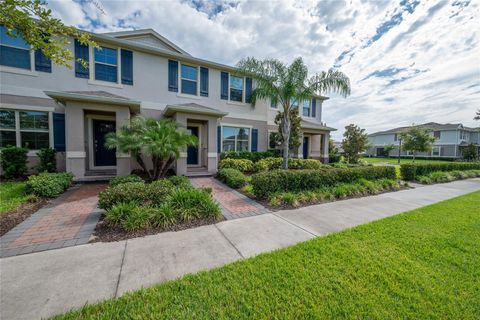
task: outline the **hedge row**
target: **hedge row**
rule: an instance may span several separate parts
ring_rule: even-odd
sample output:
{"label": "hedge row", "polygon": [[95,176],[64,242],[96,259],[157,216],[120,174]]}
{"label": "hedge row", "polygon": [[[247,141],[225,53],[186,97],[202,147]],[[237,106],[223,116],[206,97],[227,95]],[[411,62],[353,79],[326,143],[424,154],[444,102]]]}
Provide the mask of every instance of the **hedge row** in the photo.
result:
{"label": "hedge row", "polygon": [[249,160],[253,162],[256,162],[262,159],[272,157],[281,157],[281,151],[279,150],[267,150],[269,151],[257,152],[251,152],[247,151],[235,152],[234,151],[228,152],[222,152],[220,155],[220,159],[245,159]]}
{"label": "hedge row", "polygon": [[251,183],[254,195],[260,199],[264,199],[275,193],[282,192],[295,192],[313,190],[323,187],[332,186],[341,183],[347,183],[354,182],[362,178],[367,180],[388,179],[396,179],[396,175],[395,168],[384,166],[372,167],[361,167],[342,169],[314,170],[278,170],[259,173],[252,176]]}
{"label": "hedge row", "polygon": [[[289,158],[288,161],[289,169],[319,169],[323,168],[327,169],[331,166],[323,165],[321,161],[313,159]],[[281,169],[283,165],[283,158],[276,158],[270,157],[258,161],[254,166],[254,169],[256,172],[273,170],[277,169]]]}
{"label": "hedge row", "polygon": [[451,163],[438,163],[416,164],[401,164],[401,175],[404,180],[409,181],[415,180],[417,176],[423,176],[433,172],[443,171],[442,172],[458,170],[460,171],[471,170],[476,170],[480,169],[480,162],[470,163],[453,162]]}

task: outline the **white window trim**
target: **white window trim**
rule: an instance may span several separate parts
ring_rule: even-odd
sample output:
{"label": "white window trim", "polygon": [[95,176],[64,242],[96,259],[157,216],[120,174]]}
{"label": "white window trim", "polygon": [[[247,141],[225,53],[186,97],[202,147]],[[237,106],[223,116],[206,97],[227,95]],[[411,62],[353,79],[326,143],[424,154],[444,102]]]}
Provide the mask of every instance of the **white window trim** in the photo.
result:
{"label": "white window trim", "polygon": [[[178,60],[179,68],[178,87],[179,89],[177,95],[179,97],[193,98],[197,98],[199,99],[201,98],[200,93],[200,66],[193,64],[183,63],[179,61]],[[197,75],[196,84],[197,82],[196,89],[196,93],[195,95],[186,93],[182,93],[182,82],[183,78],[182,71],[182,65],[198,69],[197,70]],[[194,80],[188,79],[184,79],[188,81],[192,81]]]}
{"label": "white window trim", "polygon": [[[16,147],[21,147],[21,132],[49,132],[49,147],[54,149],[53,125],[53,112],[50,108],[41,110],[39,110],[39,107],[31,107],[31,109],[26,109],[24,105],[16,109],[12,108],[9,108],[2,106],[1,109],[7,110],[15,112],[15,129],[1,129],[1,131],[16,131]],[[48,115],[48,126],[49,126],[48,130],[23,129],[20,128],[20,117],[19,112],[27,112],[29,111],[35,111],[46,112]],[[29,149],[27,156],[35,156],[39,149]]]}
{"label": "white window trim", "polygon": [[[110,87],[123,89],[123,85],[121,82],[121,47],[116,47],[107,45],[97,44],[101,47],[104,47],[117,50],[117,82],[113,82],[98,80],[95,79],[95,56],[94,58],[95,51],[93,46],[89,46],[89,75],[88,84]],[[105,64],[108,65],[110,64]]]}
{"label": "white window trim", "polygon": [[[228,73],[228,98],[227,102],[228,104],[244,106],[249,104],[245,102],[246,100],[246,77],[244,77],[233,75],[229,72]],[[240,102],[231,100],[230,91],[231,87],[230,84],[230,80],[231,76],[233,76],[244,79],[243,80],[242,99],[242,101]]]}
{"label": "white window trim", "polygon": [[[439,156],[437,157],[441,156],[441,146],[434,146],[432,147],[431,156]],[[434,149],[437,148],[438,148],[438,155],[434,155]]]}
{"label": "white window trim", "polygon": [[303,118],[314,119],[316,118],[313,116],[312,115],[312,99],[310,99],[309,102],[309,115],[307,116],[303,114],[304,104],[303,106],[304,101],[302,101],[302,112],[301,114]]}
{"label": "white window trim", "polygon": [[[223,129],[224,127],[243,128],[248,128],[249,130],[249,136],[248,151],[251,152],[252,136],[252,132],[253,126],[249,125],[242,125],[236,124],[222,123],[221,125],[220,123],[221,131],[221,141],[221,146],[220,150],[221,152],[225,152],[223,146],[224,137],[223,136]],[[235,150],[236,148],[236,142],[235,144]]]}
{"label": "white window trim", "polygon": [[0,72],[12,73],[17,74],[33,76],[38,76],[38,74],[35,70],[35,61],[34,50],[32,50],[32,46],[30,46],[30,49],[27,49],[20,47],[9,45],[4,44],[0,44],[2,46],[23,50],[28,50],[30,55],[30,69],[19,68],[8,66],[0,65]]}

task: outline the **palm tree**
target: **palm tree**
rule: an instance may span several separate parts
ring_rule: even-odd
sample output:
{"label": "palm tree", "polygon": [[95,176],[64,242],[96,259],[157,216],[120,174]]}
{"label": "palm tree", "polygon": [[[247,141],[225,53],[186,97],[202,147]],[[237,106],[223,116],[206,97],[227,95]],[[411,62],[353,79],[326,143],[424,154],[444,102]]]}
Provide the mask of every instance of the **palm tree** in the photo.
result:
{"label": "palm tree", "polygon": [[[156,180],[164,177],[175,160],[179,157],[180,151],[191,145],[196,145],[198,139],[194,136],[189,134],[185,129],[179,128],[175,122],[169,119],[158,120],[137,116],[132,119],[129,124],[121,127],[117,133],[108,133],[106,140],[106,147],[110,149],[116,149],[124,153],[130,153],[135,159],[142,169],[148,176],[150,180]],[[152,158],[153,170],[148,170],[143,160],[142,155]]]}
{"label": "palm tree", "polygon": [[[345,97],[350,94],[350,82],[348,77],[341,72],[331,69],[309,77],[308,74],[308,69],[301,58],[297,58],[289,66],[276,59],[272,59],[258,60],[252,57],[241,60],[237,65],[237,71],[240,75],[251,77],[254,81],[255,85],[252,91],[251,100],[253,107],[259,99],[270,99],[273,105],[281,104],[283,108],[283,115],[289,115],[292,107],[292,102],[300,102],[304,100],[313,98],[316,95],[323,94],[329,92],[336,92]],[[280,125],[283,138],[283,168],[288,169],[289,142],[291,125],[289,117],[283,117]]]}

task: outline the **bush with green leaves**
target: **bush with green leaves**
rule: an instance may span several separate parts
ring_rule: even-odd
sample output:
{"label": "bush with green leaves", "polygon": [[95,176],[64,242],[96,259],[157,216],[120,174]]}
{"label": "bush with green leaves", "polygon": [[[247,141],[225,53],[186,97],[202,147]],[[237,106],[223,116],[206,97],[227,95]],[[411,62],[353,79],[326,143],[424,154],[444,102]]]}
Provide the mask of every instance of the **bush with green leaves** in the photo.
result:
{"label": "bush with green leaves", "polygon": [[139,204],[145,203],[148,199],[148,193],[149,189],[145,183],[141,182],[127,182],[110,187],[103,191],[99,193],[99,207],[107,210],[111,208],[116,204],[132,202],[141,203]]}
{"label": "bush with green leaves", "polygon": [[217,203],[212,198],[210,194],[202,190],[196,189],[185,190],[183,189],[177,189],[172,194],[168,202],[181,220],[184,221],[188,221],[193,219],[210,218],[217,218],[221,216],[221,211]]}
{"label": "bush with green leaves", "polygon": [[0,163],[2,168],[3,174],[6,178],[15,178],[23,176],[27,173],[27,157],[28,149],[10,146],[0,149]]}
{"label": "bush with green leaves", "polygon": [[468,170],[464,171],[456,170],[454,171],[450,171],[446,172],[440,171],[433,172],[422,176],[418,176],[417,179],[420,183],[426,184],[439,183],[443,183],[461,179],[480,177],[480,170]]}
{"label": "bush with green leaves", "polygon": [[279,206],[288,206],[297,207],[301,205],[313,204],[326,201],[330,201],[336,199],[342,199],[348,197],[353,197],[367,195],[378,194],[379,192],[399,190],[402,187],[398,180],[386,179],[371,181],[363,179],[358,179],[360,180],[350,183],[341,183],[333,186],[323,187],[313,190],[294,192],[282,192],[273,194],[268,197],[269,205],[276,207]]}
{"label": "bush with green leaves", "polygon": [[227,152],[223,152],[219,155],[221,160],[226,159],[246,159],[251,161],[255,163],[260,160],[265,158],[274,157],[281,157],[281,150],[271,149],[273,150],[263,151],[254,151],[256,152],[243,151],[237,152],[233,151]]}
{"label": "bush with green leaves", "polygon": [[254,165],[252,161],[247,159],[238,159],[228,158],[220,160],[219,166],[219,170],[228,168],[235,169],[236,169],[242,172],[249,172],[253,171]]}
{"label": "bush with green leaves", "polygon": [[416,177],[421,176],[425,176],[433,172],[440,171],[445,172],[459,170],[457,171],[476,170],[480,170],[480,162],[472,162],[468,163],[456,162],[449,163],[436,163],[414,164],[401,164],[401,175],[403,180],[409,181],[416,180]]}
{"label": "bush with green leaves", "polygon": [[[288,163],[289,169],[316,169],[329,168],[329,166],[322,164],[321,161],[313,159],[289,158]],[[282,168],[283,158],[265,158],[255,163],[255,172],[268,171]]]}
{"label": "bush with green leaves", "polygon": [[168,179],[174,186],[183,188],[185,189],[192,188],[192,186],[189,179],[187,177],[183,176],[170,176]]}
{"label": "bush with green leaves", "polygon": [[29,177],[26,185],[26,192],[31,193],[37,196],[47,198],[55,197],[64,192],[67,188],[71,186],[74,177],[72,173],[49,173],[45,172],[38,175],[34,175]]}
{"label": "bush with green leaves", "polygon": [[260,199],[264,199],[273,194],[281,192],[295,192],[313,190],[323,187],[332,186],[341,183],[350,183],[363,178],[367,180],[390,179],[396,179],[396,172],[394,167],[388,166],[368,166],[366,167],[359,167],[340,169],[300,170],[276,170],[254,174],[251,179],[251,184],[253,188],[253,193]]}
{"label": "bush with green leaves", "polygon": [[222,181],[230,187],[236,189],[240,188],[246,185],[247,183],[247,177],[240,171],[236,169],[230,168],[226,168],[218,171],[217,176],[218,180]]}
{"label": "bush with green leaves", "polygon": [[40,163],[37,167],[38,172],[48,172],[52,173],[57,171],[56,162],[56,150],[52,148],[44,148],[37,152],[37,155],[39,158]]}
{"label": "bush with green leaves", "polygon": [[126,176],[119,176],[114,178],[110,180],[109,184],[110,186],[114,186],[125,183],[134,182],[138,182],[143,183],[144,181],[142,178],[137,175],[133,174],[132,175]]}

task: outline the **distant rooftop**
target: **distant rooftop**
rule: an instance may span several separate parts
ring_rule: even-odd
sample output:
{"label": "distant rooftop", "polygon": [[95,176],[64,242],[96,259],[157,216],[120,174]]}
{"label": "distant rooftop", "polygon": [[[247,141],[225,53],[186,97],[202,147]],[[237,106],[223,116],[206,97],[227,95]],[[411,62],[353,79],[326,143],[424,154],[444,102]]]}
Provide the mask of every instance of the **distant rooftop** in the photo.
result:
{"label": "distant rooftop", "polygon": [[[459,129],[470,130],[474,131],[475,130],[479,130],[480,128],[476,128],[466,127],[464,126],[460,123],[450,124],[452,123],[442,124],[434,122],[429,122],[423,124],[415,125],[415,127],[420,127],[434,131],[451,130],[455,130]],[[381,131],[370,134],[370,136],[386,134],[401,133],[407,131],[412,126],[402,126],[404,127],[399,127],[383,131]]]}

